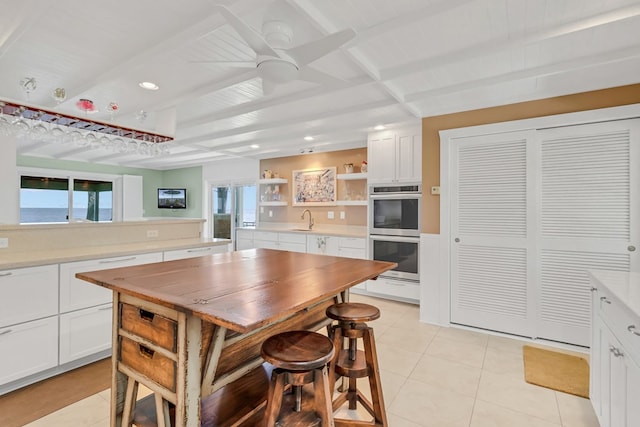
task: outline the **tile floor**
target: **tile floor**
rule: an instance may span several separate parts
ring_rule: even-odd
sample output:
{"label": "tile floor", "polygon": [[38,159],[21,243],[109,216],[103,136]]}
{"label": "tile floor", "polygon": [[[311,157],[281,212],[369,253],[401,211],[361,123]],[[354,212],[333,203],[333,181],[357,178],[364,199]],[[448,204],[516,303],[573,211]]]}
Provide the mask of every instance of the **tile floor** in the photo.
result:
{"label": "tile floor", "polygon": [[[392,301],[353,295],[351,300],[371,303],[379,307],[382,313],[381,318],[371,323],[374,328],[381,371],[384,395],[390,427],[597,427],[598,423],[588,400],[571,395],[528,384],[523,380],[522,341],[454,328],[443,328],[418,322],[419,310],[417,306]],[[87,398],[31,423],[28,427],[109,427],[109,389]],[[342,416],[356,416],[340,409]]]}

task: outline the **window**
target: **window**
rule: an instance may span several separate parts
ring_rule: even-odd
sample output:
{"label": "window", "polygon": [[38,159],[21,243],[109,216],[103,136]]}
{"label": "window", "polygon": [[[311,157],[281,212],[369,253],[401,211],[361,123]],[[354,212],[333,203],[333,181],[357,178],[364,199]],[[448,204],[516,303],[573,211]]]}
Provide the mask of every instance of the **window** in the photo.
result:
{"label": "window", "polygon": [[91,179],[76,177],[48,176],[33,174],[21,175],[20,198],[20,223],[64,223],[72,221],[113,221],[113,180]]}

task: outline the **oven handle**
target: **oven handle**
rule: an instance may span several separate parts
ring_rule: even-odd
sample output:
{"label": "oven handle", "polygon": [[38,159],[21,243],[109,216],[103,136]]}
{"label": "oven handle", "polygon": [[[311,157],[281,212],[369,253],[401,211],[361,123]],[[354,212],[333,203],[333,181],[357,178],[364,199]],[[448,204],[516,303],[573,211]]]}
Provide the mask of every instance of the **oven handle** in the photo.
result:
{"label": "oven handle", "polygon": [[416,199],[420,200],[423,196],[419,193],[390,193],[386,194],[371,194],[369,198],[376,200],[380,199],[381,200],[395,200],[412,199]]}
{"label": "oven handle", "polygon": [[371,235],[369,236],[371,240],[389,241],[398,242],[402,242],[419,243],[420,241],[420,237],[397,236],[375,235]]}

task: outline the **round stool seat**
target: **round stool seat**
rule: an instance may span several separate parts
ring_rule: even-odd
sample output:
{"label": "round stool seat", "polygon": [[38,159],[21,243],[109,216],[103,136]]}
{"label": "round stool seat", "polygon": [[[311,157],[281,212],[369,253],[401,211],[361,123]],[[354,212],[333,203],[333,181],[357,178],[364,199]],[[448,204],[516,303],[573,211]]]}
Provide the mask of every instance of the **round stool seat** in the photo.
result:
{"label": "round stool seat", "polygon": [[317,369],[328,363],[333,358],[334,352],[333,342],[327,337],[315,332],[307,331],[287,331],[270,337],[262,344],[261,351],[262,357],[268,362],[278,368],[294,371],[304,371]]}
{"label": "round stool seat", "polygon": [[327,308],[326,313],[327,317],[340,322],[353,322],[355,323],[366,322],[378,319],[380,316],[380,311],[377,307],[367,304],[353,302],[355,303],[343,303],[335,304]]}

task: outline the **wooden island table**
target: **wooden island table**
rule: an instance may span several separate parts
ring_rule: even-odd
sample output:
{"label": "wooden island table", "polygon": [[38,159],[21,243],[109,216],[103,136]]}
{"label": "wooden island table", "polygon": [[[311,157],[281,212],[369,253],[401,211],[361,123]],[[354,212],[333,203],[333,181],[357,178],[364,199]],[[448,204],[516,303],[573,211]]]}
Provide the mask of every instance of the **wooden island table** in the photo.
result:
{"label": "wooden island table", "polygon": [[[130,426],[240,426],[257,425],[263,414],[271,368],[260,358],[260,345],[267,337],[283,331],[298,329],[318,330],[329,323],[324,310],[333,303],[347,301],[349,288],[395,267],[393,263],[263,249],[252,249],[195,258],[76,274],[78,278],[113,290],[114,301],[111,410],[111,427]],[[143,384],[154,392],[146,400],[136,402],[138,384]]]}

